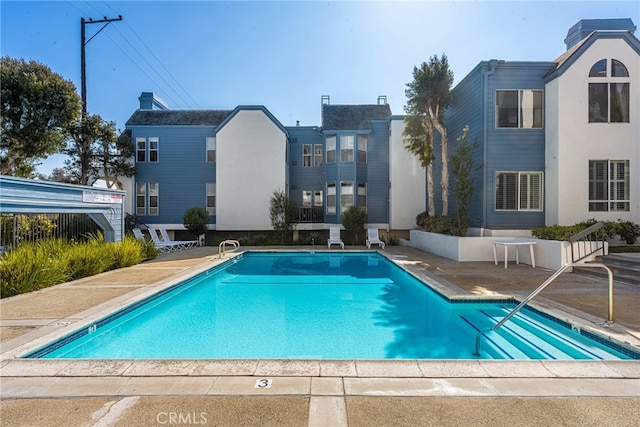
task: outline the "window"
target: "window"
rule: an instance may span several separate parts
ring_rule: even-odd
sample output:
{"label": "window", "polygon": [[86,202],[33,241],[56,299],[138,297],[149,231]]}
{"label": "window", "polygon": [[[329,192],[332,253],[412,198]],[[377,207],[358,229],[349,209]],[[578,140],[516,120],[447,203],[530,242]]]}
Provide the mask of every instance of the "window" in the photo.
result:
{"label": "window", "polygon": [[137,137],[139,138],[136,138],[136,150],[137,154],[136,159],[137,162],[145,162],[146,160],[146,138],[141,137]]}
{"label": "window", "polygon": [[353,162],[354,158],[354,135],[341,135],[340,138],[341,158],[341,162]]}
{"label": "window", "polygon": [[302,163],[304,167],[308,167],[312,166],[311,160],[312,160],[311,148],[311,144],[304,144],[303,147]]}
{"label": "window", "polygon": [[216,215],[216,183],[206,183],[206,209],[209,215]]}
{"label": "window", "polygon": [[314,192],[314,207],[322,207],[323,205],[323,191],[321,190],[317,190],[315,191]]}
{"label": "window", "polygon": [[498,172],[496,175],[496,210],[542,211],[543,189],[542,172]]}
{"label": "window", "polygon": [[[602,59],[594,64],[589,73],[588,95],[589,99],[588,104],[589,123],[612,123],[629,122],[630,89],[629,76],[626,66],[621,62],[611,58],[611,67],[607,67],[608,59]],[[615,81],[601,81],[604,79],[615,79]]]}
{"label": "window", "polygon": [[206,162],[209,163],[216,162],[216,141],[215,137],[206,137]]}
{"label": "window", "polygon": [[328,136],[326,140],[326,162],[329,163],[334,163],[336,160],[336,137],[337,136],[333,135],[332,136]]}
{"label": "window", "polygon": [[322,166],[323,160],[323,149],[321,144],[315,144],[314,147],[315,158],[314,159],[316,168]]}
{"label": "window", "polygon": [[628,160],[598,160],[596,161],[589,161],[589,211],[603,212],[610,211],[630,211],[630,169]]}
{"label": "window", "polygon": [[311,207],[312,203],[312,192],[308,190],[303,190],[302,193],[302,206],[305,207]]}
{"label": "window", "polygon": [[367,161],[367,139],[368,141],[367,135],[358,135],[358,162],[366,163]]}
{"label": "window", "polygon": [[149,215],[159,215],[159,183],[149,183]]}
{"label": "window", "polygon": [[367,190],[366,183],[358,183],[357,196],[357,205],[366,209],[367,203]]}
{"label": "window", "polygon": [[354,187],[353,182],[346,182],[344,181],[340,183],[340,194],[341,212],[346,212],[347,208],[354,205]]}
{"label": "window", "polygon": [[542,128],[543,124],[543,90],[498,90],[496,93],[496,127],[501,128]]}
{"label": "window", "polygon": [[149,140],[149,162],[158,162],[158,155],[159,141],[157,137],[150,137]]}
{"label": "window", "polygon": [[328,215],[332,215],[336,214],[336,186],[335,182],[327,182],[326,199],[326,212]]}
{"label": "window", "polygon": [[136,182],[136,215],[146,215],[146,183],[142,182]]}

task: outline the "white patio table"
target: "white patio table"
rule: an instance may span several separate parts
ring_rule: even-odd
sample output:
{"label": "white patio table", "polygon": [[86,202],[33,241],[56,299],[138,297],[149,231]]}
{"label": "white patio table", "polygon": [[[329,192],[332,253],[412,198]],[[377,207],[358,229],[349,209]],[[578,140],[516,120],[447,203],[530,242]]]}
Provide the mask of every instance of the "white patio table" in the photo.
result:
{"label": "white patio table", "polygon": [[508,248],[511,246],[515,247],[516,263],[519,264],[519,255],[518,251],[520,246],[529,246],[530,253],[532,265],[533,268],[535,268],[535,259],[533,247],[536,243],[535,241],[527,239],[521,238],[514,238],[512,239],[492,240],[493,248],[494,259],[495,265],[498,265],[496,246],[500,245],[504,246],[504,268],[507,269],[508,252]]}

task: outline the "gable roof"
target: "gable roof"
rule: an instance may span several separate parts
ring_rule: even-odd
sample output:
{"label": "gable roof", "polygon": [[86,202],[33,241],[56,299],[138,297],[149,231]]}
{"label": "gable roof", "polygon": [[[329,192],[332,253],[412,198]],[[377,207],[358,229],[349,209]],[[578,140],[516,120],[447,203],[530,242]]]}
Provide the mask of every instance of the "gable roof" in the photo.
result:
{"label": "gable roof", "polygon": [[598,39],[623,39],[633,49],[640,55],[640,40],[634,36],[632,32],[628,31],[595,31],[561,55],[555,61],[557,65],[544,76],[545,83],[559,77]]}
{"label": "gable roof", "polygon": [[126,122],[126,126],[145,125],[209,125],[216,126],[223,122],[226,117],[233,111],[230,110],[136,110],[133,114]]}
{"label": "gable roof", "polygon": [[370,120],[387,120],[391,115],[391,110],[389,104],[357,105],[338,105],[322,104],[322,127],[326,130],[363,130],[371,128]]}
{"label": "gable roof", "polygon": [[288,138],[288,132],[286,128],[273,116],[267,108],[261,105],[238,105],[234,110],[230,111],[227,115],[219,124],[215,132],[216,134],[228,123],[232,120],[234,116],[238,114],[238,112],[243,111],[262,111]]}

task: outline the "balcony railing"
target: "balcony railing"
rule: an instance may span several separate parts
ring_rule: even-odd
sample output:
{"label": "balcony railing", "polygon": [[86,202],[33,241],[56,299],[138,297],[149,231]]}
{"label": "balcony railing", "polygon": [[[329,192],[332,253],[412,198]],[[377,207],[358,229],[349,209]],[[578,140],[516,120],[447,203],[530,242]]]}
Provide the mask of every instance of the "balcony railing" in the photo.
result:
{"label": "balcony railing", "polygon": [[299,223],[324,223],[324,209],[320,207],[318,208],[304,207],[299,209]]}

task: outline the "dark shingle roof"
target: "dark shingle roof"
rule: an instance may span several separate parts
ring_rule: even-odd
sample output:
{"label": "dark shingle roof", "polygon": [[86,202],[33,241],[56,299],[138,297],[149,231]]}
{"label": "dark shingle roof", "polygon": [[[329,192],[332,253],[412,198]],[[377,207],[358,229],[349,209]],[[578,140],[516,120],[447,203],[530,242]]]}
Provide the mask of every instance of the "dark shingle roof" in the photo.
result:
{"label": "dark shingle roof", "polygon": [[371,128],[370,120],[385,120],[391,116],[391,110],[388,104],[358,105],[328,105],[326,104],[322,106],[322,127],[326,130],[362,130]]}
{"label": "dark shingle roof", "polygon": [[229,110],[136,110],[126,123],[127,126],[142,125],[218,125],[233,111]]}

